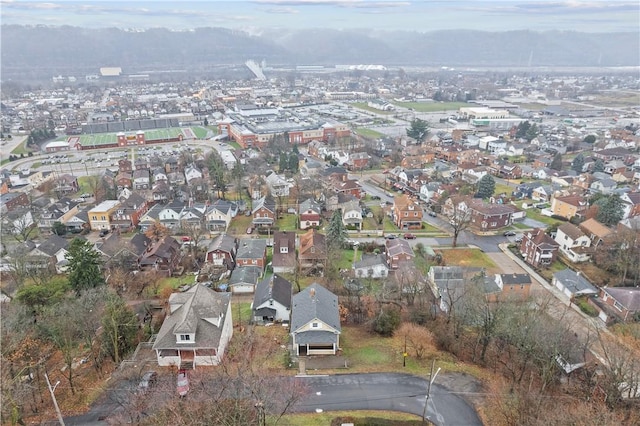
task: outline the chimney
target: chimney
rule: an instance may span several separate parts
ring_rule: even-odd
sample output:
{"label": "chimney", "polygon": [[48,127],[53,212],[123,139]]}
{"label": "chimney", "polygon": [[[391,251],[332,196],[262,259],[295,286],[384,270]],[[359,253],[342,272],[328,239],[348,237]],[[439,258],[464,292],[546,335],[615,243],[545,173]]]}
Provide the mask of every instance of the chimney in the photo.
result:
{"label": "chimney", "polygon": [[312,302],[315,302],[315,294],[316,296],[315,288],[311,288],[310,291],[310,296],[312,300]]}

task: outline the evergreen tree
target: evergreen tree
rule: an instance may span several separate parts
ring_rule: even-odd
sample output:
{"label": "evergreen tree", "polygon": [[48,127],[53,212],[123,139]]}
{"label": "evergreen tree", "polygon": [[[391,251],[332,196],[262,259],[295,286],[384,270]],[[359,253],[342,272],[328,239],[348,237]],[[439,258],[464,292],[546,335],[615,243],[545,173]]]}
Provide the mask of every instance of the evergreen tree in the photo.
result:
{"label": "evergreen tree", "polygon": [[594,164],[593,170],[594,174],[596,172],[604,172],[604,163],[601,159],[597,159]]}
{"label": "evergreen tree", "polygon": [[410,127],[406,129],[406,134],[410,137],[418,141],[418,142],[422,142],[427,135],[429,130],[428,123],[424,120],[417,118],[410,122]]}
{"label": "evergreen tree", "polygon": [[573,160],[570,168],[578,173],[581,173],[583,169],[585,163],[583,154],[579,153]]}
{"label": "evergreen tree", "polygon": [[561,171],[562,169],[562,156],[560,152],[556,153],[549,167],[549,168],[557,171]]}
{"label": "evergreen tree", "polygon": [[282,152],[281,152],[279,156],[279,172],[282,173],[286,170],[288,169],[289,163],[288,157],[286,153]]}
{"label": "evergreen tree", "polygon": [[583,142],[587,143],[592,144],[596,142],[596,136],[594,135],[587,135],[583,140]]}
{"label": "evergreen tree", "polygon": [[85,239],[74,238],[70,243],[66,257],[68,263],[69,283],[71,287],[78,294],[83,290],[97,287],[105,283],[101,268],[102,264],[100,256],[90,243]]}
{"label": "evergreen tree", "polygon": [[596,220],[607,226],[614,226],[622,219],[624,215],[623,202],[618,194],[613,194],[615,195],[606,196],[599,199],[596,203],[598,206],[598,211],[596,216]]}
{"label": "evergreen tree", "polygon": [[288,168],[292,173],[296,173],[298,172],[299,164],[298,153],[297,155],[294,151],[289,155],[288,164]]}
{"label": "evergreen tree", "polygon": [[521,138],[525,138],[530,127],[531,127],[531,123],[528,121],[524,121],[519,124],[517,128],[516,134],[516,138],[521,139]]}
{"label": "evergreen tree", "polygon": [[346,229],[342,221],[342,209],[337,209],[339,210],[334,211],[332,215],[329,223],[327,227],[326,236],[327,242],[328,240],[328,245],[334,248],[339,248],[343,247],[346,243],[347,235]]}
{"label": "evergreen tree", "polygon": [[492,175],[486,174],[480,179],[478,183],[478,187],[477,196],[480,198],[488,198],[494,195],[496,183]]}

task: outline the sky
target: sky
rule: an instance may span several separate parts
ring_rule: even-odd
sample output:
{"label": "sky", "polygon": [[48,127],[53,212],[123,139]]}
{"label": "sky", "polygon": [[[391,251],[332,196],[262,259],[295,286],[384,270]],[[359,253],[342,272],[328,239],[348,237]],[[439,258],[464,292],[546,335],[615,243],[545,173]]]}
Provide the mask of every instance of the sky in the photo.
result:
{"label": "sky", "polygon": [[451,29],[466,29],[492,31],[523,30],[564,30],[594,32],[640,32],[640,1],[636,0],[239,0],[224,1],[210,0],[193,1],[171,0],[115,1],[66,1],[0,0],[0,23],[5,24],[48,25],[67,25],[91,28],[114,27],[126,29],[141,29],[162,27],[183,30],[204,27],[225,27],[259,33],[262,28],[314,28],[427,31]]}

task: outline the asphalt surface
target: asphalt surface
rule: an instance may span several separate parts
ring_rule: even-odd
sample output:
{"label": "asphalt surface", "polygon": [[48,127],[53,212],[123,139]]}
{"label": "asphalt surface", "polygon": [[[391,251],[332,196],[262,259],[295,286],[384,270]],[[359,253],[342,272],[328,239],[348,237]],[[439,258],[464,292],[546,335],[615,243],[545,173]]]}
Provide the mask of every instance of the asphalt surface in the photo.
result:
{"label": "asphalt surface", "polygon": [[[384,410],[404,412],[422,416],[425,404],[428,383],[426,379],[408,374],[394,373],[373,373],[369,374],[349,374],[325,376],[310,376],[299,378],[310,387],[310,395],[295,406],[295,410],[303,412],[366,410]],[[461,426],[482,425],[482,423],[471,405],[461,397],[453,393],[443,386],[437,384],[437,376],[431,387],[426,418],[435,424],[441,426],[450,425]]]}

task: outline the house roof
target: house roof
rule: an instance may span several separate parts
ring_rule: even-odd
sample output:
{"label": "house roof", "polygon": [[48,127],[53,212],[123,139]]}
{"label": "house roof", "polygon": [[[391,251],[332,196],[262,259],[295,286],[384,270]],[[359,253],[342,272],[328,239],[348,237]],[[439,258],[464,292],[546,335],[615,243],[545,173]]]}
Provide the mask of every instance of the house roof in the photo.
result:
{"label": "house roof", "polygon": [[535,229],[528,233],[524,235],[530,236],[530,240],[532,241],[534,245],[543,249],[551,249],[558,248],[559,244],[552,238],[544,232],[544,229]]}
{"label": "house roof", "polygon": [[607,227],[599,222],[595,219],[592,218],[580,223],[580,228],[586,232],[586,233],[594,235],[602,239],[609,235],[612,231]]}
{"label": "house roof", "polygon": [[[304,234],[300,236],[299,258],[303,258],[307,257],[314,258],[326,257],[326,239],[325,235],[319,233],[314,229],[310,229]],[[312,248],[314,248],[314,253],[310,252]]]}
{"label": "house roof", "polygon": [[489,203],[485,202],[480,199],[471,199],[468,204],[469,208],[479,212],[479,213],[489,215],[497,215],[508,214],[513,213],[517,211],[516,207],[509,204]]}
{"label": "house roof", "polygon": [[299,213],[302,214],[302,213],[308,211],[306,210],[311,210],[317,213],[321,213],[321,209],[320,205],[314,200],[312,199],[308,199],[299,204]]}
{"label": "house roof", "polygon": [[262,258],[265,256],[267,244],[267,239],[240,239],[237,254],[235,259],[255,259]]}
{"label": "house roof", "polygon": [[383,254],[363,254],[362,258],[359,262],[354,262],[353,269],[368,268],[375,266],[381,265],[388,268],[385,258]]}
{"label": "house roof", "polygon": [[338,297],[318,283],[314,283],[299,293],[293,296],[293,301],[291,321],[291,330],[295,332],[303,326],[313,320],[317,319],[327,324],[336,330],[340,331],[341,329],[338,305]]}
{"label": "house roof", "polygon": [[234,269],[231,274],[229,281],[229,285],[231,286],[239,284],[257,284],[258,280],[261,276],[262,272],[261,268],[254,266],[241,266]]}
{"label": "house roof", "polygon": [[[201,284],[197,284],[183,293],[173,293],[168,300],[173,311],[165,318],[152,349],[199,348],[218,348],[225,322],[231,320],[227,315],[231,294],[216,292]],[[188,343],[176,343],[176,334],[195,334],[195,338]]]}
{"label": "house roof", "polygon": [[66,249],[69,245],[69,240],[54,234],[52,235],[46,240],[41,244],[36,247],[37,250],[50,256],[53,256],[62,249]]}
{"label": "house roof", "polygon": [[415,256],[414,252],[407,240],[397,238],[395,239],[387,239],[385,243],[388,256],[396,256],[400,254],[407,254],[413,257]]}
{"label": "house roof", "polygon": [[579,227],[568,222],[566,222],[561,224],[557,229],[561,231],[568,236],[574,241],[581,237],[585,235],[581,229]]}
{"label": "house roof", "polygon": [[266,302],[272,299],[288,309],[291,308],[292,298],[292,283],[287,280],[278,274],[274,274],[259,282],[256,288],[253,302],[253,306],[257,307]]}
{"label": "house roof", "polygon": [[606,287],[601,290],[606,293],[613,298],[625,308],[631,312],[635,312],[640,311],[640,288],[634,287]]}
{"label": "house roof", "polygon": [[584,196],[578,195],[568,195],[570,196],[556,197],[555,198],[556,200],[577,207],[586,207],[587,205],[587,201]]}
{"label": "house roof", "polygon": [[215,251],[220,251],[225,252],[233,254],[232,255],[236,253],[236,238],[232,236],[225,234],[221,234],[214,238],[210,243],[208,247],[208,252]]}
{"label": "house roof", "polygon": [[173,258],[178,252],[179,254],[180,245],[173,237],[165,237],[161,240],[156,242],[152,245],[140,256],[139,263],[143,265],[151,264],[155,263],[154,258],[159,258],[169,260]]}
{"label": "house roof", "polygon": [[[272,263],[274,267],[288,267],[295,266],[296,261],[295,246],[295,240],[296,234],[293,232],[282,231],[280,232],[275,232],[273,237],[274,245],[273,256]],[[281,253],[281,247],[287,247],[287,253]]]}
{"label": "house roof", "polygon": [[529,274],[518,274],[514,273],[512,274],[499,274],[503,284],[506,285],[514,285],[531,284],[531,278]]}
{"label": "house roof", "polygon": [[276,203],[274,199],[270,196],[264,196],[256,201],[254,207],[252,211],[252,214],[254,214],[259,210],[264,207],[266,209],[275,214],[276,208]]}
{"label": "house roof", "polygon": [[553,274],[553,276],[557,281],[561,282],[564,287],[569,290],[572,294],[585,293],[597,294],[598,292],[596,288],[586,279],[580,274],[570,269],[564,269]]}

